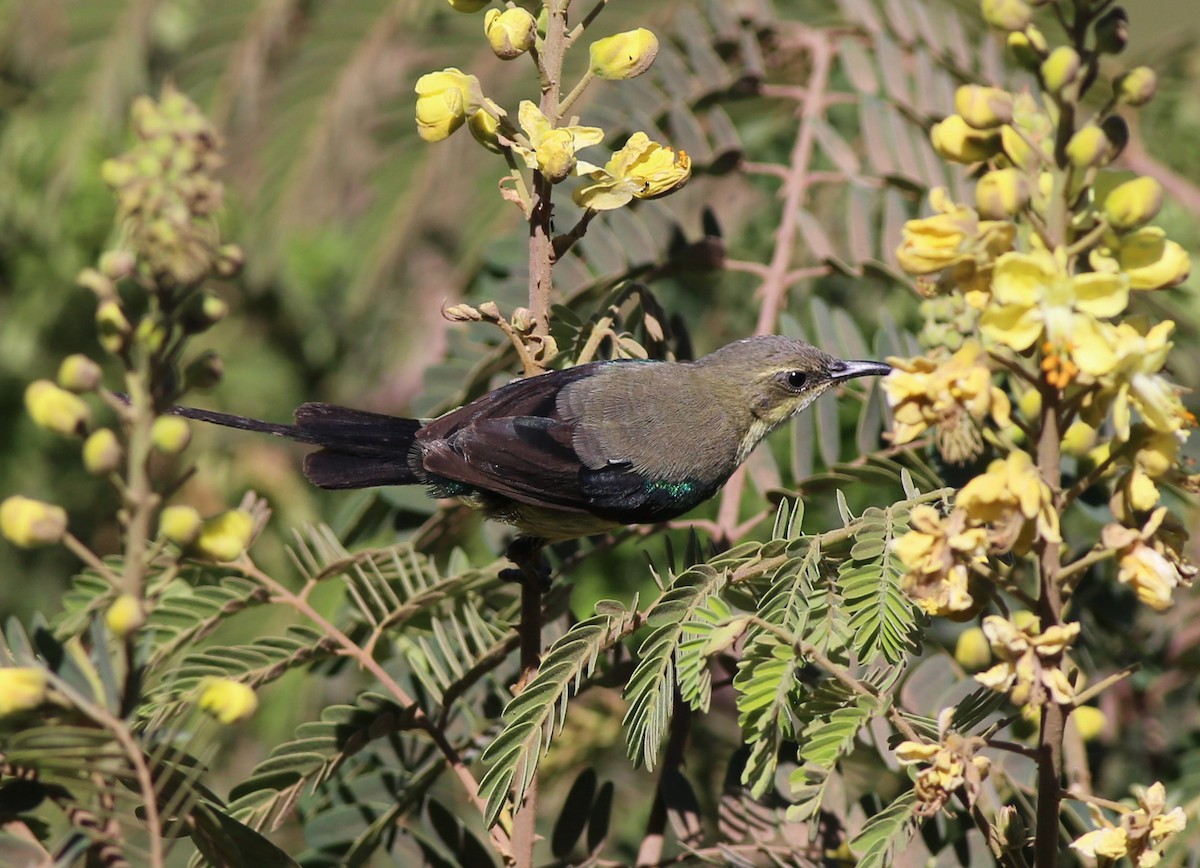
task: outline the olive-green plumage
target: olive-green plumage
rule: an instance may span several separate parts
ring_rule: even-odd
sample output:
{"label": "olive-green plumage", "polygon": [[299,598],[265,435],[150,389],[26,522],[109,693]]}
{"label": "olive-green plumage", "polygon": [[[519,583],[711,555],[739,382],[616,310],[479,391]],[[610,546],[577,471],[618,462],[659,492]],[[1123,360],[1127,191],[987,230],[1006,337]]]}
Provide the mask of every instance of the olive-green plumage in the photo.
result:
{"label": "olive-green plumage", "polygon": [[552,541],[597,533],[621,524],[669,520],[713,496],[765,436],[804,408],[831,386],[852,378],[886,374],[888,365],[870,361],[841,361],[806,343],[779,336],[761,336],[734,342],[694,362],[602,361],[515,381],[437,419],[422,422],[321,404],[305,404],[296,410],[296,425],[282,425],[182,408],[179,414],[233,427],[266,432],[323,447],[306,458],[305,473],[317,485],[331,489],[400,484],[424,484],[434,496],[454,496],[519,529],[524,535]]}

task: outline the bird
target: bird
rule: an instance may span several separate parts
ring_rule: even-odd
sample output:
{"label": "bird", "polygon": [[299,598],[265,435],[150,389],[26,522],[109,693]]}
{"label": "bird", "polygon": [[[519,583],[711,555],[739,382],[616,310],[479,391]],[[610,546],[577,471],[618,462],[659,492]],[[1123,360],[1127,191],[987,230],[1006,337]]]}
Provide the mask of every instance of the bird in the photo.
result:
{"label": "bird", "polygon": [[875,361],[845,361],[803,341],[779,335],[762,335],[734,341],[694,361],[676,362],[629,359],[591,362],[509,382],[457,409],[431,420],[410,419],[317,402],[299,405],[290,426],[187,407],[171,408],[176,415],[234,428],[270,434],[319,447],[304,458],[304,475],[325,490],[398,485],[423,485],[432,498],[454,498],[515,529],[526,553],[551,543],[608,532],[623,525],[665,522],[684,514],[715,495],[761,440],[832,387],[854,378],[887,375],[890,365]]}

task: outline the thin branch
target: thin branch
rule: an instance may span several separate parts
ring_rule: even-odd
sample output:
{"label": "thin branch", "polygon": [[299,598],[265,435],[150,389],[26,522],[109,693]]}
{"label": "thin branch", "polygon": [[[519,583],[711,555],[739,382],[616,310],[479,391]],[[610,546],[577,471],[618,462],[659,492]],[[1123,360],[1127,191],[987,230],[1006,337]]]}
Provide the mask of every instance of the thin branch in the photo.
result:
{"label": "thin branch", "polygon": [[[411,716],[412,726],[428,735],[443,755],[471,801],[482,815],[486,813],[486,803],[479,795],[477,782],[455,747],[450,743],[445,734],[374,657],[368,654],[348,636],[312,607],[305,595],[295,593],[256,566],[246,553],[232,565],[247,577],[261,584],[271,593],[273,600],[290,606],[317,625],[325,635],[339,646],[341,654],[355,660],[381,684]],[[509,838],[497,824],[490,831],[493,845],[506,860],[511,859],[512,853]]]}
{"label": "thin branch", "polygon": [[1074,698],[1072,704],[1077,708],[1085,704],[1093,697],[1103,692],[1138,671],[1141,667],[1141,663],[1134,663],[1117,672],[1109,675],[1077,694]]}

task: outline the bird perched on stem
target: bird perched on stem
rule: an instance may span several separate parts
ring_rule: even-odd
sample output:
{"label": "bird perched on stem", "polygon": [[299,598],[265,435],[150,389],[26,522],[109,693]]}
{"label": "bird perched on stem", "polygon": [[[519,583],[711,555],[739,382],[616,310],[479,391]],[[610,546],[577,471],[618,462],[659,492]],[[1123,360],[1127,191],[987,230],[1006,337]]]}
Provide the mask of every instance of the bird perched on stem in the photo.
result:
{"label": "bird perched on stem", "polygon": [[888,374],[890,366],[876,361],[842,361],[804,342],[780,336],[760,336],[733,342],[694,362],[622,361],[594,362],[509,383],[434,420],[405,419],[321,403],[306,403],[297,408],[293,426],[186,408],[175,408],[175,414],[230,427],[263,432],[322,447],[305,458],[304,473],[314,484],[331,490],[420,483],[435,497],[454,497],[519,530],[529,552],[545,543],[600,533],[621,525],[664,521],[681,515],[713,496],[761,440],[832,386],[853,378]]}

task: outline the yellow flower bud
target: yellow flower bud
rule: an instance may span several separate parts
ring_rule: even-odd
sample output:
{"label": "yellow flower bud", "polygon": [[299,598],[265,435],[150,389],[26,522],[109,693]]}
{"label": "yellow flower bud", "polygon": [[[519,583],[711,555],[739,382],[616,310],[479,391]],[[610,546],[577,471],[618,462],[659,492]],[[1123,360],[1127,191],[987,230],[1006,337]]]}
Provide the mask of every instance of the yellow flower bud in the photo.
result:
{"label": "yellow flower bud", "polygon": [[450,6],[458,12],[467,13],[476,13],[489,5],[490,0],[447,0]]}
{"label": "yellow flower bud", "polygon": [[956,642],[954,654],[955,659],[963,668],[969,672],[981,671],[990,665],[992,658],[990,644],[982,629],[976,626],[964,630],[959,636]]}
{"label": "yellow flower bud", "polygon": [[35,709],[45,701],[48,692],[46,671],[35,667],[11,667],[0,667],[0,717]]}
{"label": "yellow flower bud", "polygon": [[218,248],[216,266],[216,272],[219,277],[227,279],[237,276],[245,265],[245,257],[244,252],[240,246],[235,244],[225,244]]}
{"label": "yellow flower bud", "polygon": [[1152,177],[1144,176],[1121,184],[1112,190],[1103,200],[1103,211],[1109,222],[1116,229],[1131,229],[1147,222],[1157,215],[1162,205],[1163,191],[1160,183]]}
{"label": "yellow flower bud", "polygon": [[254,526],[253,518],[248,512],[241,510],[229,510],[203,522],[199,535],[194,544],[194,550],[199,555],[217,561],[233,561],[245,551],[252,537]]}
{"label": "yellow flower bud", "polygon": [[159,516],[159,533],[169,541],[183,547],[189,546],[198,538],[203,524],[203,520],[195,509],[189,506],[178,505],[164,508]]}
{"label": "yellow flower bud", "polygon": [[1114,82],[1114,96],[1122,103],[1136,107],[1144,105],[1150,101],[1155,96],[1157,85],[1157,78],[1154,70],[1146,66],[1140,66],[1128,71]]}
{"label": "yellow flower bud", "polygon": [[180,314],[180,322],[185,331],[189,334],[199,334],[226,317],[228,313],[228,304],[213,292],[204,289],[190,298]]}
{"label": "yellow flower bud", "polygon": [[107,300],[115,298],[116,288],[114,281],[94,268],[85,268],[78,275],[76,281],[79,286],[93,292],[100,300]]}
{"label": "yellow flower bud", "polygon": [[987,130],[1012,122],[1013,113],[1013,95],[1005,91],[997,88],[974,85],[965,85],[957,89],[955,96],[955,107],[958,114],[962,116],[968,125],[976,129]]}
{"label": "yellow flower bud", "polygon": [[99,263],[99,271],[107,278],[114,281],[128,277],[132,272],[136,264],[135,256],[128,250],[111,250],[102,254]]}
{"label": "yellow flower bud", "polygon": [[100,385],[102,372],[98,364],[83,354],[72,354],[63,359],[57,375],[58,384],[63,388],[76,393],[84,393],[93,391]]}
{"label": "yellow flower bud", "polygon": [[946,159],[962,163],[973,163],[987,160],[998,152],[1000,144],[1000,136],[992,131],[987,133],[972,129],[960,115],[955,114],[932,126],[930,133],[931,142],[936,152]]}
{"label": "yellow flower bud", "polygon": [[987,173],[978,182],[976,188],[976,199],[978,212],[982,218],[999,220],[1017,215],[1030,201],[1030,186],[1028,178],[1020,169],[1006,168]]}
{"label": "yellow flower bud", "polygon": [[1112,144],[1101,128],[1094,124],[1087,124],[1076,132],[1069,141],[1066,147],[1067,158],[1078,169],[1098,168],[1107,164],[1113,156]]}
{"label": "yellow flower bud", "polygon": [[590,71],[598,77],[607,80],[623,80],[633,78],[647,71],[657,55],[659,45],[656,35],[644,28],[638,28],[598,40],[590,45]]}
{"label": "yellow flower bud", "polygon": [[154,420],[151,433],[152,442],[155,448],[164,455],[176,455],[183,451],[190,442],[190,427],[187,420],[177,416],[165,415]]}
{"label": "yellow flower bud", "polygon": [[0,505],[0,532],[12,543],[22,548],[31,548],[56,543],[63,538],[67,526],[67,516],[62,507],[18,495],[7,497]]}
{"label": "yellow flower bud", "polygon": [[1023,418],[1028,421],[1032,421],[1040,417],[1041,409],[1041,396],[1037,389],[1030,388],[1018,400],[1018,408]]}
{"label": "yellow flower bud", "polygon": [[1088,742],[1095,740],[1103,733],[1107,723],[1107,717],[1100,709],[1090,706],[1079,706],[1072,712],[1071,717],[1083,741]]}
{"label": "yellow flower bud", "polygon": [[499,124],[496,118],[486,111],[481,109],[472,114],[468,119],[468,128],[473,137],[488,150],[498,153],[502,151],[497,135]]}
{"label": "yellow flower bud", "polygon": [[135,332],[136,341],[141,347],[150,352],[158,352],[165,346],[169,333],[167,325],[155,317],[147,316],[139,320]]}
{"label": "yellow flower bud", "polygon": [[418,79],[415,89],[417,95],[416,114],[419,135],[426,141],[435,142],[443,140],[465,123],[468,114],[477,109],[475,94],[479,92],[479,82],[475,76],[465,74],[455,68],[448,68],[438,72],[428,73]]}
{"label": "yellow flower bud", "polygon": [[576,164],[575,152],[572,133],[563,127],[546,131],[536,151],[536,161],[538,170],[552,183],[557,183],[568,177]]}
{"label": "yellow flower bud", "polygon": [[1032,10],[1029,4],[1023,0],[982,0],[982,14],[988,24],[998,29],[1009,31],[1020,31],[1025,29],[1032,17]]}
{"label": "yellow flower bud", "polygon": [[1039,153],[1011,125],[1004,125],[1000,130],[1002,148],[1005,154],[1013,164],[1027,172],[1036,171],[1039,165]]}
{"label": "yellow flower bud", "polygon": [[1064,95],[1064,91],[1077,80],[1081,65],[1080,55],[1072,48],[1068,46],[1060,46],[1052,51],[1042,64],[1040,70],[1043,84],[1048,92],[1060,96]]}
{"label": "yellow flower bud", "polygon": [[1165,232],[1159,227],[1147,226],[1130,233],[1121,238],[1119,248],[1116,252],[1116,260],[1119,268],[1128,275],[1131,288],[1137,290],[1156,290],[1175,286],[1187,279],[1190,271],[1190,257],[1181,245],[1165,237]]}
{"label": "yellow flower bud", "polygon": [[122,449],[113,431],[107,428],[100,428],[95,431],[85,440],[82,452],[84,466],[89,473],[100,476],[110,474],[118,468],[122,455]]}
{"label": "yellow flower bud", "polygon": [[110,298],[104,300],[98,305],[96,313],[96,323],[101,346],[107,351],[114,354],[121,352],[126,345],[126,341],[132,330],[119,302],[114,299]]}
{"label": "yellow flower bud", "polygon": [[1075,421],[1062,436],[1062,449],[1065,454],[1081,458],[1087,455],[1094,446],[1097,439],[1097,433],[1096,429],[1082,421]]}
{"label": "yellow flower bud", "polygon": [[84,400],[73,393],[61,388],[49,380],[39,380],[29,384],[24,395],[25,406],[34,423],[44,429],[67,436],[78,435],[84,433],[91,418],[90,409]]}
{"label": "yellow flower bud", "polygon": [[1043,34],[1036,26],[1030,25],[1023,31],[1015,31],[1008,33],[1007,44],[1017,63],[1027,71],[1036,72],[1039,68],[1048,51],[1048,45]]}
{"label": "yellow flower bud", "polygon": [[515,59],[533,47],[536,41],[536,21],[530,13],[520,8],[511,8],[503,11],[496,9],[490,9],[485,16],[484,29],[487,40],[496,56],[504,60]]}
{"label": "yellow flower bud", "polygon": [[258,701],[254,691],[248,686],[228,678],[208,677],[200,683],[198,704],[201,709],[210,714],[223,724],[228,725],[248,719],[257,709]]}
{"label": "yellow flower bud", "polygon": [[116,636],[122,639],[126,638],[144,625],[146,618],[145,611],[141,600],[132,594],[122,593],[114,601],[105,612],[105,622],[109,630]]}

